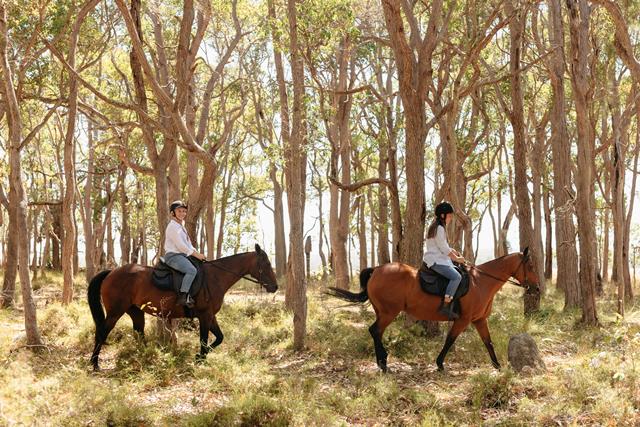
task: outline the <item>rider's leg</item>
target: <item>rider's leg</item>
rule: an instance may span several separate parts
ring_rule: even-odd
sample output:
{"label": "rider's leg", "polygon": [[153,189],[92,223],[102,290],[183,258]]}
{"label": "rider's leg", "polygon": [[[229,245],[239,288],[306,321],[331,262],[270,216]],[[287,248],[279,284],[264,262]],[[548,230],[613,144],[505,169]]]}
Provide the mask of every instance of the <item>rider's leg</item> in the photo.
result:
{"label": "rider's leg", "polygon": [[434,264],[431,268],[438,273],[448,279],[450,279],[445,293],[445,302],[450,302],[453,297],[454,296],[461,281],[461,276],[459,272],[452,267],[448,265]]}
{"label": "rider's leg", "polygon": [[449,280],[444,299],[444,304],[438,312],[446,316],[450,319],[456,319],[459,317],[457,313],[453,312],[452,305],[453,296],[454,297],[461,280],[461,276],[459,272],[452,267],[447,265],[434,264],[431,268]]}
{"label": "rider's leg", "polygon": [[171,254],[165,257],[166,263],[171,267],[185,274],[183,278],[180,290],[180,304],[184,298],[184,303],[192,303],[191,299],[188,293],[197,273],[196,267],[182,254]]}

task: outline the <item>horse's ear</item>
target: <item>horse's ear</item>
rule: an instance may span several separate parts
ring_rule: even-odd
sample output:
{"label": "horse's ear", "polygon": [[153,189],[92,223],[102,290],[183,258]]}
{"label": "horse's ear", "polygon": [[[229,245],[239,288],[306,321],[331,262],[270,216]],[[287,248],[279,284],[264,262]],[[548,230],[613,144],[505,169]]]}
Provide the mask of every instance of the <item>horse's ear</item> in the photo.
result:
{"label": "horse's ear", "polygon": [[255,244],[255,249],[257,253],[260,253],[261,252],[261,248],[260,248],[259,244]]}
{"label": "horse's ear", "polygon": [[527,245],[523,251],[523,256],[526,258],[529,254],[529,248]]}

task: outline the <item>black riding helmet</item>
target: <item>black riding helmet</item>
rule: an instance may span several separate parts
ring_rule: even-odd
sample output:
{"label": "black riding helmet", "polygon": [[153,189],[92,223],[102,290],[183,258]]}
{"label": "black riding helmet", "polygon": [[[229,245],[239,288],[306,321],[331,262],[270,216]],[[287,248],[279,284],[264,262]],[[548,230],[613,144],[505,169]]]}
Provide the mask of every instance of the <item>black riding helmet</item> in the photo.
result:
{"label": "black riding helmet", "polygon": [[180,200],[175,200],[177,201],[172,202],[170,206],[170,212],[173,213],[178,208],[182,207],[186,209],[188,209],[188,207],[184,202]]}
{"label": "black riding helmet", "polygon": [[453,206],[449,203],[445,201],[437,205],[435,209],[435,216],[439,218],[443,215],[454,212]]}

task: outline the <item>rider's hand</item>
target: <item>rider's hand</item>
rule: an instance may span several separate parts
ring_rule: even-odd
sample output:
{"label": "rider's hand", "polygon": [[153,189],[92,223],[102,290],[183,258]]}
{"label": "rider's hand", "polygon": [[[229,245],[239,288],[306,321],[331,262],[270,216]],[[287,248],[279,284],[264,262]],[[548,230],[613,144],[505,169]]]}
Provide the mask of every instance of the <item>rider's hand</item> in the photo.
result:
{"label": "rider's hand", "polygon": [[464,264],[466,261],[464,257],[460,256],[459,256],[456,261],[461,264]]}

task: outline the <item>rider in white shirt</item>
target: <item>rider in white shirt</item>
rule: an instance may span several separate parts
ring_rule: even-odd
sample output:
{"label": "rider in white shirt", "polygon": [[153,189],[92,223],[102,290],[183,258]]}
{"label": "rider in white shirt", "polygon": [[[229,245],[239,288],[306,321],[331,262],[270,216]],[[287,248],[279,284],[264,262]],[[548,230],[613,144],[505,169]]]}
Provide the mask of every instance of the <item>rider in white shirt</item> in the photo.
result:
{"label": "rider in white shirt", "polygon": [[444,299],[444,303],[439,312],[447,316],[451,319],[455,319],[460,317],[452,311],[451,303],[461,280],[461,275],[454,267],[452,260],[462,264],[466,260],[454,249],[450,248],[447,240],[445,227],[452,220],[454,210],[452,205],[447,202],[442,202],[435,207],[435,219],[428,228],[426,244],[427,248],[422,261],[430,268],[449,280]]}
{"label": "rider in white shirt", "polygon": [[193,307],[194,301],[189,294],[190,289],[197,272],[196,268],[187,257],[192,256],[204,261],[206,257],[197,251],[192,244],[183,223],[187,213],[187,205],[179,200],[173,202],[170,207],[171,220],[167,226],[165,232],[165,239],[164,244],[165,254],[164,258],[167,265],[185,274],[181,286],[178,298],[176,305],[185,305],[189,307]]}

